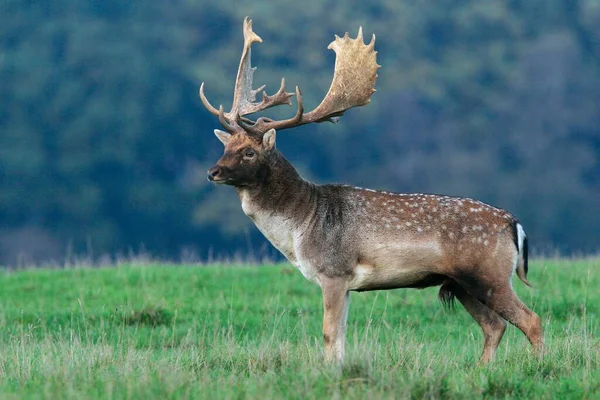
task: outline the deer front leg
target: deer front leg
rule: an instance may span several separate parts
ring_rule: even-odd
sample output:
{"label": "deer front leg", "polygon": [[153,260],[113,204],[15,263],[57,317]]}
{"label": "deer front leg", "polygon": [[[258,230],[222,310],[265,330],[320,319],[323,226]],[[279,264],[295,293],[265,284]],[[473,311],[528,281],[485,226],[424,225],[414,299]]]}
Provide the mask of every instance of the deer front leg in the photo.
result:
{"label": "deer front leg", "polygon": [[324,314],[323,325],[323,334],[325,345],[325,358],[327,362],[333,362],[342,363],[344,356],[344,351],[346,327],[349,303],[349,293],[345,280],[339,279],[323,278],[321,282],[323,297]]}

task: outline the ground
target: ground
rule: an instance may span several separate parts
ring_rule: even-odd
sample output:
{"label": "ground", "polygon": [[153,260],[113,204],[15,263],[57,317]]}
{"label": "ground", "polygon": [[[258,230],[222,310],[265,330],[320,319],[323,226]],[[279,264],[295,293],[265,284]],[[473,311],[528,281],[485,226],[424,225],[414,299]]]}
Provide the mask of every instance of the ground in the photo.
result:
{"label": "ground", "polygon": [[322,308],[319,289],[289,265],[253,266],[217,266],[127,265],[103,268],[36,269],[4,272],[0,279],[0,397],[5,398],[254,398],[461,398],[600,398],[600,259],[533,260],[528,277],[536,289],[527,288],[515,278],[514,285],[522,299],[543,318],[548,352],[541,361],[534,357],[524,336],[512,326],[508,329],[492,366],[475,366],[483,344],[479,328],[458,303],[455,311],[446,311],[439,305],[436,289],[352,293],[346,363],[340,371],[323,364],[321,325]]}

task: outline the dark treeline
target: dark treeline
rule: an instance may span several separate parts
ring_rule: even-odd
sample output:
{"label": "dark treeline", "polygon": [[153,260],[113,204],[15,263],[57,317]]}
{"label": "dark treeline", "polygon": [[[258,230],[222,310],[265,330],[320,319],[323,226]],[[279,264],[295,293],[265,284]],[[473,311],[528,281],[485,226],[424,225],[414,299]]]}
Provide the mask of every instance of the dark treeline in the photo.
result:
{"label": "dark treeline", "polygon": [[[514,212],[523,222],[536,249],[569,252],[597,252],[600,235],[600,2],[591,0],[465,1],[350,1],[256,2],[171,0],[167,2],[109,0],[51,1],[3,0],[0,4],[0,263],[15,263],[19,260],[60,260],[69,254],[123,254],[144,249],[153,256],[175,259],[242,252],[257,256],[275,254],[243,214],[233,189],[208,185],[204,173],[219,157],[222,147],[211,131],[219,124],[201,105],[196,94],[201,80],[212,103],[229,105],[241,44],[241,21],[249,14],[264,42],[253,51],[256,86],[265,83],[270,94],[284,75],[291,90],[297,83],[303,90],[307,108],[316,105],[327,90],[332,74],[334,56],[326,47],[334,35],[364,27],[366,35],[376,32],[381,68],[376,93],[370,106],[350,111],[338,125],[326,124],[301,128],[278,135],[278,146],[306,177],[320,182],[339,182],[403,192],[431,192],[474,197]],[[270,114],[280,118],[295,112],[285,107]]]}

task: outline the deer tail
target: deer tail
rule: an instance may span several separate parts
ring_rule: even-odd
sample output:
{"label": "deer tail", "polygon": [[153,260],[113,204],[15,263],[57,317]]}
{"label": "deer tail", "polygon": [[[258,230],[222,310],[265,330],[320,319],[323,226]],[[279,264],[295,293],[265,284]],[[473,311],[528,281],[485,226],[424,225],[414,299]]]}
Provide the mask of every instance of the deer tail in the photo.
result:
{"label": "deer tail", "polygon": [[517,261],[516,270],[517,275],[521,281],[529,287],[533,287],[527,279],[528,267],[528,239],[526,234],[522,226],[519,222],[515,223],[516,238],[516,242],[518,253],[518,257]]}

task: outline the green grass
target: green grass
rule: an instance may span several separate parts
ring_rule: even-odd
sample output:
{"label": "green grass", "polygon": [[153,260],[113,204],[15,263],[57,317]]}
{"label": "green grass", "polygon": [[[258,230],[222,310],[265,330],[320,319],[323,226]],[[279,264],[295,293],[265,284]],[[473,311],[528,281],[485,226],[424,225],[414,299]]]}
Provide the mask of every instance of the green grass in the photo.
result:
{"label": "green grass", "polygon": [[533,261],[528,278],[538,289],[528,289],[515,279],[514,285],[522,299],[543,318],[548,352],[540,361],[531,352],[525,337],[514,326],[508,329],[492,366],[475,366],[482,347],[482,336],[477,325],[459,305],[453,312],[445,312],[437,301],[437,289],[352,293],[347,346],[347,361],[341,371],[323,364],[321,325],[322,312],[320,291],[290,266],[243,267],[223,266],[196,267],[149,265],[97,269],[31,270],[4,273],[0,279],[0,398],[8,398],[241,398],[461,398],[600,398],[600,259]]}

